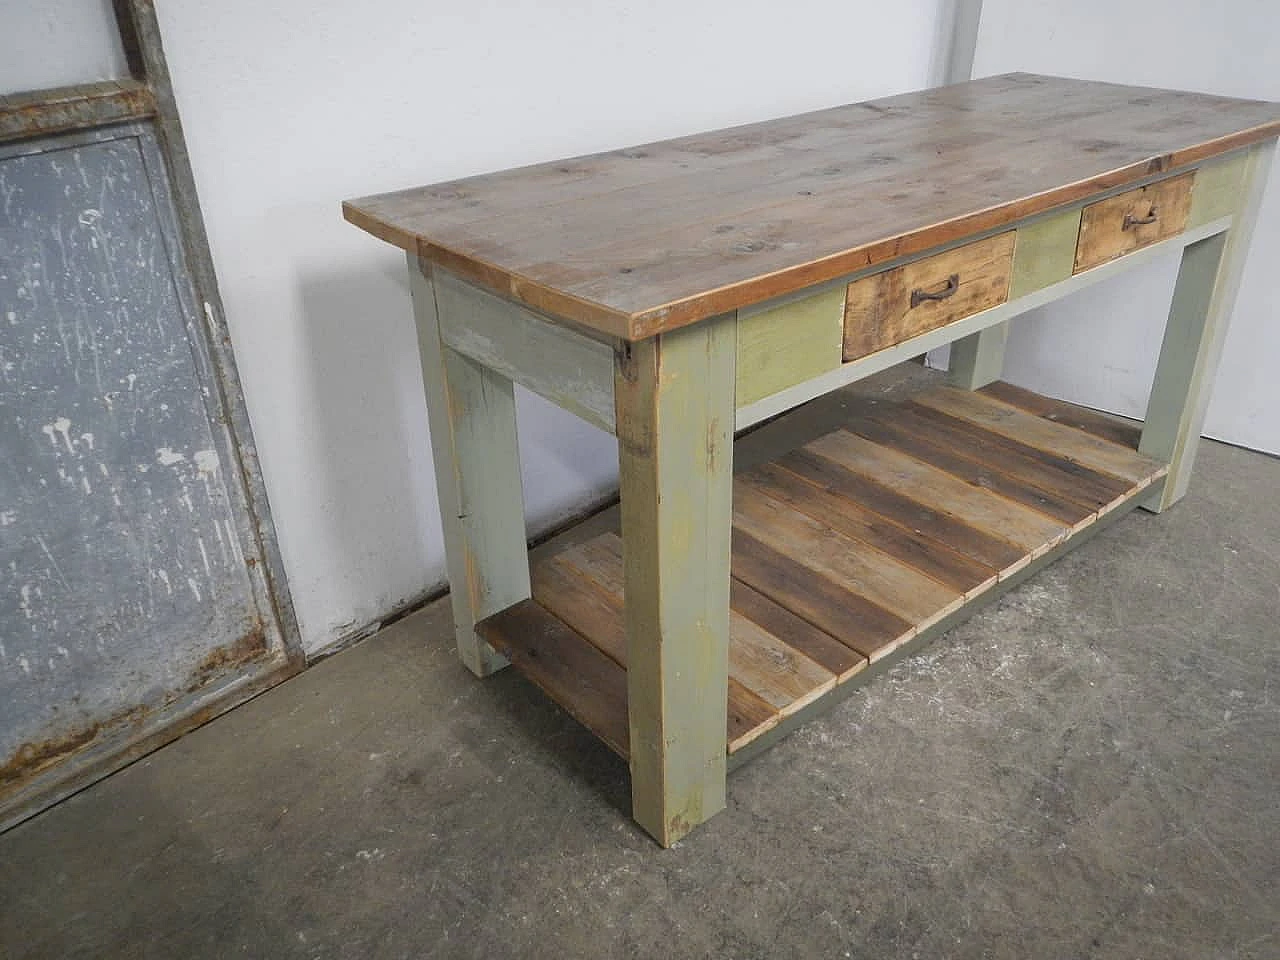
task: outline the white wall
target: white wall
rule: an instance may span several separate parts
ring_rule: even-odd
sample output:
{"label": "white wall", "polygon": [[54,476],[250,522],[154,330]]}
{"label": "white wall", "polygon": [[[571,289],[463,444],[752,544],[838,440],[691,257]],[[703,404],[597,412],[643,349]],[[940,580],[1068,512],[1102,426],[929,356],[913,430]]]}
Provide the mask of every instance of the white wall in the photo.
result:
{"label": "white wall", "polygon": [[[1168,0],[1121,3],[1111,0],[986,0],[983,6],[973,76],[1020,70],[1200,91],[1247,98],[1280,100],[1280,4],[1273,0]],[[1006,378],[1037,390],[1130,416],[1143,417],[1177,266],[1176,255],[1135,273],[1097,286],[1013,323],[1007,359]],[[1273,291],[1280,251],[1280,167],[1273,170],[1238,299],[1205,429],[1208,436],[1280,454],[1280,299]]]}
{"label": "white wall", "polygon": [[118,78],[127,75],[128,69],[109,0],[0,0],[0,95],[22,91],[55,87]]}
{"label": "white wall", "polygon": [[[647,4],[397,0],[377,4],[168,0],[158,10],[244,388],[305,645],[314,652],[442,582],[444,567],[425,416],[401,254],[341,221],[340,199],[882,95],[928,85],[939,38],[939,0],[903,0],[889,7],[870,0],[702,0],[656,0]],[[616,449],[611,438],[526,394],[519,405],[525,488],[531,528],[543,528],[616,485]]]}

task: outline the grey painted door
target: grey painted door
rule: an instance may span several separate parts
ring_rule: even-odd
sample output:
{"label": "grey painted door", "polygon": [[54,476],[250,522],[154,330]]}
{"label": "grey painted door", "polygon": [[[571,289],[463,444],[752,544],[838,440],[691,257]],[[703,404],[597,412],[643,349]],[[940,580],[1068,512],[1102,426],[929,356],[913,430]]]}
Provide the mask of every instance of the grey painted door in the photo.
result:
{"label": "grey painted door", "polygon": [[288,660],[260,562],[262,532],[249,507],[238,449],[232,437],[203,309],[189,280],[159,147],[150,124],[136,123],[0,147],[0,824],[55,782],[68,783],[66,764],[88,770],[105,758],[117,759],[180,716],[195,717],[229,689],[282,669]]}

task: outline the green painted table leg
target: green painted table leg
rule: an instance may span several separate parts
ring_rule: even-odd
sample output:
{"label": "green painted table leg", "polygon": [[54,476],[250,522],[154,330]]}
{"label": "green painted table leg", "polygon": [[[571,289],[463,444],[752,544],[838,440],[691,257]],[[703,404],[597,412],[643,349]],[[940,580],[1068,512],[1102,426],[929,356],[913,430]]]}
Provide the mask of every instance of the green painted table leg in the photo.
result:
{"label": "green painted table leg", "polygon": [[736,317],[728,315],[626,346],[617,355],[615,382],[616,420],[620,463],[622,532],[624,551],[631,773],[634,819],[666,847],[725,806],[729,583],[736,336]]}
{"label": "green painted table leg", "polygon": [[[1047,286],[1067,280],[1072,276],[1081,212],[1077,209],[1042,217],[1018,229],[1011,273],[1009,300],[1015,301]],[[1011,321],[1006,321],[954,342],[951,348],[949,376],[953,384],[964,389],[975,390],[1001,378]]]}
{"label": "green painted table leg", "polygon": [[948,370],[949,378],[953,384],[964,389],[975,390],[1001,378],[1009,329],[1009,321],[1004,321],[952,343]]}
{"label": "green painted table leg", "polygon": [[531,596],[512,381],[445,346],[440,337],[440,317],[428,265],[409,254],[408,266],[427,405],[439,504],[444,534],[453,615],[460,658],[473,673],[482,677],[506,666],[506,660],[475,633],[475,623]]}
{"label": "green painted table leg", "polygon": [[1184,250],[1143,429],[1139,451],[1170,463],[1168,478],[1160,494],[1141,504],[1146,509],[1157,513],[1176,503],[1186,493],[1222,348],[1275,146],[1275,140],[1252,148],[1232,226],[1228,231],[1188,245]]}

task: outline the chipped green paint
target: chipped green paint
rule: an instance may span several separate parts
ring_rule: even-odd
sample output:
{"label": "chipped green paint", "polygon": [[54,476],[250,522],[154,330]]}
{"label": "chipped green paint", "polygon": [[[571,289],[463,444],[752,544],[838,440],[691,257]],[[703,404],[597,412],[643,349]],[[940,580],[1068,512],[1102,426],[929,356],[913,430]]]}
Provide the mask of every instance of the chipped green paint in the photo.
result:
{"label": "chipped green paint", "polygon": [[633,816],[665,847],[725,806],[725,789],[732,449],[737,319],[729,315],[622,347],[617,354],[615,389],[623,532]]}
{"label": "chipped green paint", "polygon": [[1141,505],[1152,512],[1160,512],[1178,501],[1186,493],[1225,336],[1275,148],[1275,140],[1250,148],[1242,188],[1238,194],[1233,224],[1229,230],[1188,245],[1184,251],[1160,353],[1139,448],[1141,452],[1171,464],[1167,480],[1160,493]]}
{"label": "chipped green paint", "polygon": [[[506,660],[475,633],[475,623],[530,596],[513,388],[510,380],[445,346],[440,339],[440,315],[431,277],[410,253],[408,266],[425,390],[439,504],[444,535],[453,614],[459,654],[468,669],[482,677],[506,666]],[[449,304],[449,310],[465,310],[465,302]]]}

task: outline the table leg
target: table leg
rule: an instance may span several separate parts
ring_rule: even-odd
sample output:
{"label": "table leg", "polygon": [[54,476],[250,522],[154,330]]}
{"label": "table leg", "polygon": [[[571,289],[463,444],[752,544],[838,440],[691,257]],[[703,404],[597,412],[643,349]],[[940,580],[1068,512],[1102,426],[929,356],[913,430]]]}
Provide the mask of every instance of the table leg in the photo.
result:
{"label": "table leg", "polygon": [[429,266],[410,253],[408,267],[423,376],[458,651],[465,665],[479,677],[505,667],[507,660],[474,632],[475,623],[531,596],[512,381],[443,345],[439,334],[439,315]]}
{"label": "table leg", "polygon": [[1141,505],[1150,512],[1160,512],[1178,501],[1186,493],[1224,340],[1274,150],[1274,141],[1252,148],[1239,203],[1230,230],[1188,245],[1184,250],[1141,437],[1139,451],[1171,464],[1162,492]]}
{"label": "table leg", "polygon": [[952,343],[948,371],[951,382],[964,389],[975,390],[1001,378],[1010,322],[1004,321]]}
{"label": "table leg", "polygon": [[736,316],[725,316],[622,347],[615,364],[615,399],[620,468],[633,816],[665,847],[725,806],[729,585],[736,336]]}

